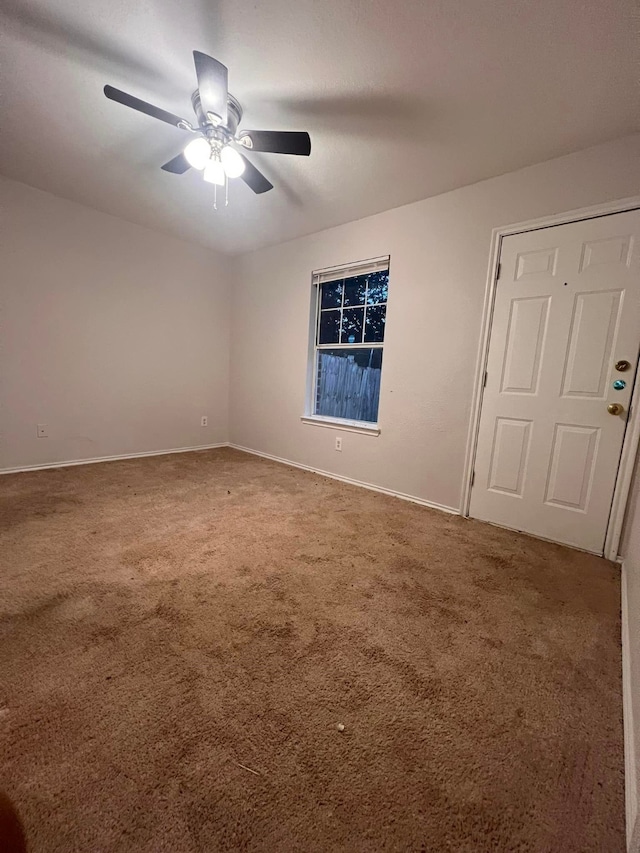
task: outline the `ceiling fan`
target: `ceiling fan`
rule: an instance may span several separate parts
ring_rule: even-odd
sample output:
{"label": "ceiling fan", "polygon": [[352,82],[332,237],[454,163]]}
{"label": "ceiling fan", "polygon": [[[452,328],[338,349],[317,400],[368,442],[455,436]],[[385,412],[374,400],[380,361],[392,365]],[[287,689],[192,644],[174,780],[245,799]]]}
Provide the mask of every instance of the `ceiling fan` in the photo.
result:
{"label": "ceiling fan", "polygon": [[184,130],[194,135],[183,151],[162,166],[164,171],[182,175],[191,168],[203,171],[204,180],[227,190],[229,178],[240,177],[257,194],[272,190],[273,184],[244,156],[243,150],[309,156],[311,148],[310,136],[307,132],[237,130],[243,115],[241,104],[228,92],[228,68],[217,60],[199,51],[193,52],[198,87],[190,98],[197,120],[195,125],[175,115],[109,85],[104,86],[104,94],[110,99]]}

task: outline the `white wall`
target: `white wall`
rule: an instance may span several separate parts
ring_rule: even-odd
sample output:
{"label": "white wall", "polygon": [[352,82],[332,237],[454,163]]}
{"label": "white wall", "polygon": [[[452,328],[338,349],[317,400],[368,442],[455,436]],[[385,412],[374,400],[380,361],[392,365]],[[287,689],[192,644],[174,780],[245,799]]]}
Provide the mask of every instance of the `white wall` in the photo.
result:
{"label": "white wall", "polygon": [[622,578],[623,588],[623,673],[625,725],[626,797],[627,826],[628,836],[633,839],[628,849],[634,853],[640,850],[640,456],[637,463],[626,516],[622,553],[624,558]]}
{"label": "white wall", "polygon": [[[227,261],[200,247],[191,245],[1,177],[0,320],[0,469],[222,442],[228,439],[229,290]],[[36,438],[37,423],[47,423],[50,438]],[[202,429],[199,418],[206,413],[210,425]]]}
{"label": "white wall", "polygon": [[[241,257],[235,262],[231,372],[231,439],[235,444],[454,508],[460,507],[463,469],[492,228],[629,196],[640,191],[640,135],[636,135]],[[391,254],[390,287],[379,418],[381,433],[378,437],[343,432],[343,453],[334,452],[334,430],[302,424],[306,384],[311,270],[382,255]]]}

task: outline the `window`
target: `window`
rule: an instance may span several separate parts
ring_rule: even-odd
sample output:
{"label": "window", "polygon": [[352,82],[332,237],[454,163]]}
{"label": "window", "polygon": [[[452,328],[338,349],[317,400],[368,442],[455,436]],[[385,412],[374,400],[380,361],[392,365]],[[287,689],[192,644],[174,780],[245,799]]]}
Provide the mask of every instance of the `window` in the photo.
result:
{"label": "window", "polygon": [[312,415],[319,418],[356,422],[373,425],[377,424],[389,277],[389,256],[375,261],[313,274],[316,291],[316,308],[313,357]]}

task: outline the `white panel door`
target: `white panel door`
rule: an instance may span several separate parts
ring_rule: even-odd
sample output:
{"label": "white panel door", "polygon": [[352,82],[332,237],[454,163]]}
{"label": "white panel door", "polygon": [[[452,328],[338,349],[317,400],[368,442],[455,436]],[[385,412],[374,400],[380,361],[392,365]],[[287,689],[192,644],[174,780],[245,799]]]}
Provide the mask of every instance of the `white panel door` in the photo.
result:
{"label": "white panel door", "polygon": [[[640,343],[640,211],[631,211],[505,237],[502,246],[476,455],[470,512],[473,517],[602,554],[630,402]],[[623,407],[619,414],[611,414],[607,407],[614,402]],[[627,371],[615,368],[618,361],[628,361]]]}

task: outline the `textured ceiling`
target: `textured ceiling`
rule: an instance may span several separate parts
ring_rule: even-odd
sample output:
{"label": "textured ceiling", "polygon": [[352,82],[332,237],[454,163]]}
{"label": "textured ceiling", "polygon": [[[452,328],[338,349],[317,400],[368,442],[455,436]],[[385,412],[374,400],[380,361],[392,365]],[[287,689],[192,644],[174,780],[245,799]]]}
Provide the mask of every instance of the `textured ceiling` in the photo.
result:
{"label": "textured ceiling", "polygon": [[[0,13],[3,76],[0,173],[137,223],[230,253],[249,250],[352,220],[633,132],[638,129],[638,21],[635,0],[324,0],[82,0],[4,0]],[[313,149],[310,159],[263,154],[252,158],[276,186],[268,195],[256,196],[240,181],[231,182],[229,208],[213,211],[212,190],[196,172],[181,176],[161,172],[160,165],[181,150],[189,137],[183,132],[106,100],[101,91],[106,82],[192,120],[190,95],[195,86],[191,50],[203,50],[229,65],[231,91],[245,107],[244,127],[310,131]]]}

